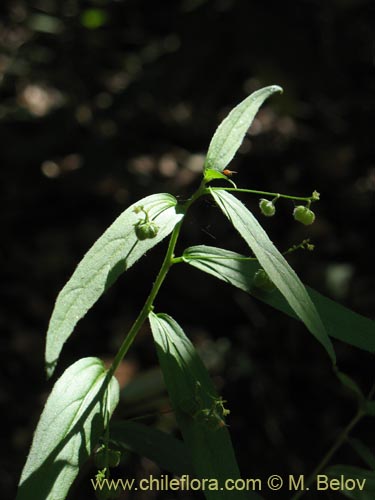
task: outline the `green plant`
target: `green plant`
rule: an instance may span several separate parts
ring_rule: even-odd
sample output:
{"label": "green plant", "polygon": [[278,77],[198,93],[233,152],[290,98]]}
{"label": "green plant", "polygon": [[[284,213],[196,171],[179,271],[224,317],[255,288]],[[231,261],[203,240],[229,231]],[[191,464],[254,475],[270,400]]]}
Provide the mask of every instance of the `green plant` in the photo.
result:
{"label": "green plant", "polygon": [[[205,162],[202,182],[190,199],[181,205],[171,194],[156,194],[146,197],[124,211],[96,242],[84,257],[68,282],[58,296],[48,329],[46,347],[46,368],[48,377],[53,375],[63,345],[72,333],[77,323],[109,287],[144,254],[169,235],[169,245],[161,267],[147,299],[133,325],[125,337],[109,369],[97,358],[83,358],[68,368],[55,384],[39,421],[29,455],[20,480],[17,499],[64,500],[72,483],[86,460],[94,454],[98,469],[96,477],[98,481],[109,478],[110,468],[116,466],[119,460],[119,451],[131,448],[152,458],[167,470],[179,475],[189,473],[199,478],[209,478],[222,486],[226,479],[237,480],[240,476],[225,420],[229,411],[216,391],[204,366],[192,344],[176,321],[171,316],[154,312],[154,301],[171,267],[180,264],[190,265],[233,285],[302,321],[308,330],[324,347],[341,382],[353,390],[354,382],[336,369],[336,359],[330,336],[371,352],[375,351],[372,321],[355,314],[303,285],[285,258],[277,249],[252,213],[230,192],[238,192],[270,197],[273,201],[261,200],[260,207],[265,216],[273,215],[276,200],[283,199],[306,203],[295,209],[294,216],[304,224],[311,223],[310,204],[320,199],[316,190],[308,198],[240,188],[229,178],[233,172],[227,168],[260,106],[271,95],[282,90],[277,86],[270,86],[256,92],[235,107],[217,129],[210,144]],[[134,422],[124,421],[109,423],[119,399],[119,389],[114,373],[128,351],[142,325],[148,318],[160,363],[173,409],[183,437],[183,443],[163,433]],[[249,246],[252,256],[244,256],[228,250],[203,245],[188,248],[179,256],[175,256],[175,249],[182,225],[191,205],[202,196],[210,196]],[[371,396],[367,399],[362,397],[360,416],[374,412]],[[258,493],[225,492],[225,498],[260,498]],[[212,485],[204,492],[207,499],[224,498],[223,493]],[[104,488],[98,492],[98,498],[112,498],[119,494]],[[286,254],[299,248],[313,249],[307,240],[287,250]],[[215,180],[227,181],[231,187],[213,186]],[[353,334],[352,324],[361,335]]]}

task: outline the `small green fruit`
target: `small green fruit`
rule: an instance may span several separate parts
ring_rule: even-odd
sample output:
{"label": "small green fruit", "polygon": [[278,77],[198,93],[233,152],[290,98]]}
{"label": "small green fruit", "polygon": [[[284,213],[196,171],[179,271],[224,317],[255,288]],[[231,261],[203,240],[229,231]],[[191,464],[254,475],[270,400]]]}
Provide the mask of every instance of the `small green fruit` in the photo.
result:
{"label": "small green fruit", "polygon": [[156,223],[148,221],[142,221],[134,225],[137,238],[140,240],[150,239],[156,237],[156,236],[158,232],[159,228]]}
{"label": "small green fruit", "polygon": [[108,453],[108,463],[109,467],[116,467],[119,465],[121,458],[121,452],[119,451],[110,449]]}
{"label": "small green fruit", "polygon": [[94,458],[96,466],[101,469],[105,467],[116,467],[119,465],[121,457],[121,452],[108,448],[107,450],[104,445],[99,448],[95,454]]}
{"label": "small green fruit", "polygon": [[275,207],[275,206],[272,201],[265,199],[261,199],[259,203],[259,207],[263,215],[270,217],[274,215],[276,210]]}
{"label": "small green fruit", "polygon": [[253,284],[255,287],[265,291],[272,291],[276,288],[274,284],[271,280],[268,275],[264,269],[260,268],[254,275]]}
{"label": "small green fruit", "polygon": [[314,212],[307,207],[302,205],[300,205],[295,207],[293,212],[293,216],[296,221],[300,222],[305,225],[310,225],[314,222],[315,218],[315,216]]}

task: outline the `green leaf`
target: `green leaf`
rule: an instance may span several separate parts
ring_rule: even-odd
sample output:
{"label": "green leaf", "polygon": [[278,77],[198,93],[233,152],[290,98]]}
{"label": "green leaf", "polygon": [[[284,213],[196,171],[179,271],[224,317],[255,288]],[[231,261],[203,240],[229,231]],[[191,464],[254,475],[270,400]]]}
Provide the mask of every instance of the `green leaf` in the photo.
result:
{"label": "green leaf", "polygon": [[[271,293],[265,293],[253,286],[253,278],[259,267],[259,262],[237,253],[219,248],[201,245],[189,248],[184,251],[183,258],[189,264],[250,294],[274,308],[298,320],[298,318],[281,293],[276,290]],[[348,309],[336,302],[322,295],[306,285],[306,289],[320,316],[329,335],[341,341],[367,351],[375,353],[375,322]]]}
{"label": "green leaf", "polygon": [[335,363],[335,355],[332,344],[314,305],[306,291],[304,286],[294,271],[269,238],[267,234],[252,213],[236,198],[229,193],[221,190],[214,190],[210,189],[212,196],[220,208],[247,243],[266,272],[271,280],[283,295],[291,307],[308,329],[325,348],[333,363]]}
{"label": "green leaf", "polygon": [[367,415],[371,416],[375,416],[375,401],[367,401],[364,406],[364,410],[365,410]]}
{"label": "green leaf", "polygon": [[240,146],[247,131],[252,123],[254,118],[260,107],[266,99],[276,92],[283,92],[282,88],[276,85],[272,85],[261,89],[250,95],[234,108],[218,127],[210,143],[204,166],[204,170],[210,169],[222,172],[232,159]]}
{"label": "green leaf", "polygon": [[[222,487],[226,478],[235,479],[240,477],[229,433],[221,417],[209,419],[208,414],[216,409],[216,402],[221,401],[217,395],[206,369],[191,342],[186,336],[179,325],[168,315],[151,313],[149,317],[159,360],[173,408],[182,434],[185,445],[189,452],[197,478],[216,480]],[[246,494],[242,492],[216,491],[205,490],[206,498],[212,500],[238,498],[261,498],[256,493]]]}
{"label": "green leaf", "polygon": [[206,169],[204,173],[204,177],[206,182],[210,182],[211,180],[218,179],[224,180],[228,181],[229,180],[227,176],[219,171],[211,169]]}
{"label": "green leaf", "polygon": [[181,441],[166,433],[154,428],[132,421],[116,421],[110,424],[110,443],[118,449],[125,451],[131,451],[147,458],[158,464],[160,468],[177,475],[192,474],[193,470],[185,445]]}
{"label": "green leaf", "polygon": [[[54,370],[63,345],[69,337],[78,321],[83,317],[105,291],[112,285],[119,275],[130,268],[140,257],[157,244],[170,233],[184,215],[178,211],[177,200],[170,194],[156,194],[142,199],[124,211],[94,244],[81,261],[70,279],[64,287],[57,298],[54,310],[51,317],[47,334],[46,355],[47,376],[51,376]],[[156,237],[139,240],[135,230],[135,225],[144,218],[143,212],[134,213],[134,208],[141,206],[148,212],[150,218],[159,228]]]}
{"label": "green leaf", "polygon": [[118,402],[119,396],[119,388],[116,378],[108,379],[108,375],[101,360],[90,357],[81,359],[69,367],[57,381],[48,399],[35,432],[30,452],[21,476],[18,493],[17,500],[64,500],[81,466],[89,457],[105,429],[106,425]]}
{"label": "green leaf", "polygon": [[[373,500],[375,497],[375,472],[357,467],[345,465],[336,465],[330,467],[325,471],[325,475],[330,479],[334,479],[337,481],[334,484],[340,492],[347,498],[355,500]],[[354,485],[355,489],[351,489]],[[345,479],[348,482],[345,484]]]}
{"label": "green leaf", "polygon": [[351,438],[352,439],[348,439],[348,443],[352,446],[357,453],[368,466],[375,471],[375,454],[369,449],[367,445],[366,445],[361,441],[359,439]]}
{"label": "green leaf", "polygon": [[357,383],[349,376],[346,374],[338,370],[335,371],[336,375],[342,384],[357,397],[359,401],[364,401],[365,397]]}

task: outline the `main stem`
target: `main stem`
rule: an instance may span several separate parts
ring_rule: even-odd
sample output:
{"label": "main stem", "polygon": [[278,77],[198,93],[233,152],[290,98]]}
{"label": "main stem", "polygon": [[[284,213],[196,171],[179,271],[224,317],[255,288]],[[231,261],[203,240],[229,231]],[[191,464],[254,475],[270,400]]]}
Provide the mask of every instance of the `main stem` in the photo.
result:
{"label": "main stem", "polygon": [[161,267],[153,286],[147,299],[138,316],[129,331],[119,349],[111,366],[108,371],[108,379],[114,374],[133,342],[138,332],[152,310],[154,301],[164,280],[169,270],[173,263],[174,252],[183,221],[187,211],[194,202],[204,193],[205,185],[203,181],[198,189],[193,195],[185,204],[183,208],[184,215],[180,222],[175,227],[171,235],[167,251]]}

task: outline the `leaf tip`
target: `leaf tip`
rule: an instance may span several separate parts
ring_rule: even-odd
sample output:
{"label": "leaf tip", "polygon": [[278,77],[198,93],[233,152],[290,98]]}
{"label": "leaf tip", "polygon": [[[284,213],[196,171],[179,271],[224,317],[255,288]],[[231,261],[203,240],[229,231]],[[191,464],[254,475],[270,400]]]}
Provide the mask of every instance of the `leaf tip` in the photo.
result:
{"label": "leaf tip", "polygon": [[281,94],[285,91],[284,90],[281,86],[277,85],[272,85],[270,89],[271,89],[273,93],[276,93],[277,92]]}
{"label": "leaf tip", "polygon": [[46,376],[47,380],[49,380],[53,374],[55,370],[57,364],[57,360],[55,360],[51,362],[48,362],[46,359],[45,368]]}

